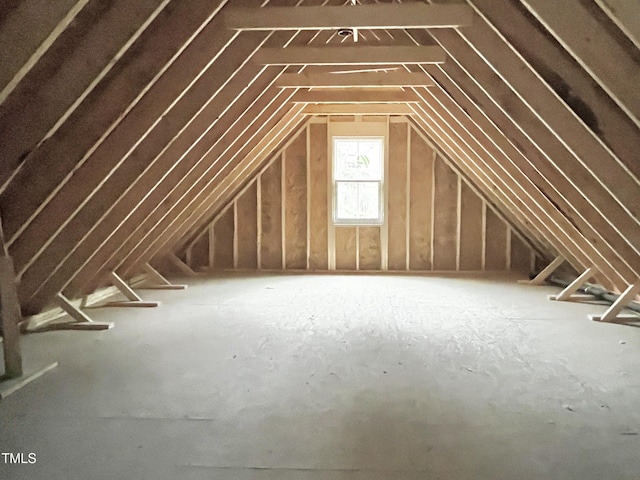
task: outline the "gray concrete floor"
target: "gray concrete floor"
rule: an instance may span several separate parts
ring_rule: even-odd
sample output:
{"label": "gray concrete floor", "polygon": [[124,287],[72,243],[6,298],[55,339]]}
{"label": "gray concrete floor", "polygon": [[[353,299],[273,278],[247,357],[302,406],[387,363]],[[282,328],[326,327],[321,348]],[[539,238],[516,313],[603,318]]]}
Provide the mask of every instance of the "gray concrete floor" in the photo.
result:
{"label": "gray concrete floor", "polygon": [[591,323],[586,314],[604,312],[604,306],[550,302],[545,297],[557,288],[521,286],[512,277],[454,278],[395,276],[281,276],[242,276],[192,280],[187,292],[140,291],[144,298],[163,301],[157,309],[102,308],[87,310],[96,320],[113,320],[117,326],[109,332],[52,332],[27,336],[22,343],[28,369],[56,360],[61,364],[56,370],[0,402],[0,452],[36,453],[36,464],[15,466],[0,464],[0,479],[155,479],[312,480],[517,479],[640,479],[640,329],[631,326]]}

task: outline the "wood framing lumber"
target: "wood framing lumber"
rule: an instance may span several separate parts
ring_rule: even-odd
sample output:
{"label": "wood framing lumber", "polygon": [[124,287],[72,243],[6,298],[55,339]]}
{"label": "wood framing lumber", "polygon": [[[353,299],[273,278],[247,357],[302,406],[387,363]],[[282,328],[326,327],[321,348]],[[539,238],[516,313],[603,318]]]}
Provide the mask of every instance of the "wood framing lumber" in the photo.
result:
{"label": "wood framing lumber", "polygon": [[419,101],[414,92],[397,90],[348,89],[344,90],[313,90],[299,91],[292,97],[291,102],[295,103],[338,104],[343,103],[366,104],[371,103],[375,104],[392,103],[414,103]]}
{"label": "wood framing lumber", "polygon": [[626,0],[594,0],[609,17],[634,43],[640,50],[640,4]]}
{"label": "wood framing lumber", "polygon": [[36,371],[26,373],[18,377],[10,379],[0,378],[0,400],[8,397],[8,396],[49,372],[58,366],[58,362],[54,362]]}
{"label": "wood framing lumber", "polygon": [[191,268],[175,255],[176,254],[171,253],[165,257],[169,262],[173,266],[178,269],[181,273],[188,276],[193,277],[197,276],[196,272],[194,272]]}
{"label": "wood framing lumber", "polygon": [[406,104],[314,104],[310,104],[305,106],[301,113],[303,115],[336,115],[341,116],[364,115],[413,115],[414,111]]}
{"label": "wood framing lumber", "polygon": [[631,302],[640,291],[640,281],[637,281],[636,283],[629,285],[613,304],[601,315],[589,315],[589,318],[594,321],[611,322],[631,320],[640,321],[640,316],[636,315],[631,316],[621,315],[622,310]]}
{"label": "wood framing lumber", "polygon": [[144,289],[171,290],[183,290],[187,288],[187,285],[181,284],[173,284],[163,276],[147,262],[143,266],[143,270],[146,272],[151,283],[149,283],[137,288]]}
{"label": "wood framing lumber", "polygon": [[543,285],[546,279],[552,275],[555,270],[560,267],[561,264],[565,262],[565,258],[561,255],[559,255],[531,280],[523,280],[518,282],[525,283],[531,285]]}
{"label": "wood framing lumber", "polygon": [[281,88],[362,88],[385,87],[401,87],[422,86],[426,87],[433,86],[433,82],[428,75],[421,73],[415,73],[400,71],[386,72],[388,73],[380,72],[358,73],[333,73],[310,74],[303,72],[299,74],[291,73],[285,73],[278,78],[275,85]]}
{"label": "wood framing lumber", "polygon": [[143,300],[139,297],[127,283],[118,276],[115,272],[110,272],[110,279],[113,283],[128,300],[134,302],[139,302]]}
{"label": "wood framing lumber", "polygon": [[109,276],[113,283],[127,299],[127,301],[113,301],[106,304],[105,306],[116,307],[157,307],[160,302],[152,301],[144,301],[135,293],[131,287],[114,272],[112,271]]}
{"label": "wood framing lumber", "polygon": [[262,65],[387,65],[410,64],[437,64],[446,62],[446,54],[440,47],[434,46],[364,46],[362,47],[298,47],[276,48],[262,48],[255,53],[252,58],[253,62]]}
{"label": "wood framing lumber", "polygon": [[113,322],[95,322],[81,310],[73,305],[62,293],[58,293],[55,298],[55,302],[74,320],[73,322],[55,323],[49,324],[41,330],[107,330],[113,328],[114,324]]}
{"label": "wood framing lumber", "polygon": [[[140,0],[133,3],[129,0],[113,0],[105,13],[104,6],[91,1],[74,20],[71,27],[77,35],[62,35],[46,53],[33,73],[24,78],[3,104],[3,127],[0,131],[0,150],[3,161],[0,165],[0,191],[4,191],[9,181],[27,160],[24,154],[38,148],[44,139],[54,136],[58,131],[82,104],[86,100],[91,100],[92,93],[125,55],[136,41],[163,10],[170,0]],[[84,31],[84,36],[75,37]]]}
{"label": "wood framing lumber", "polygon": [[241,7],[229,8],[224,11],[225,24],[229,28],[240,30],[336,30],[342,28],[377,29],[427,28],[465,27],[472,24],[473,18],[471,9],[465,5],[431,5],[420,3],[405,3],[403,4],[385,4],[359,5],[354,8],[342,6],[323,6],[275,7],[253,8]]}
{"label": "wood framing lumber", "polygon": [[2,328],[3,344],[4,368],[6,378],[13,378],[20,377],[23,373],[22,359],[20,345],[20,332],[19,323],[21,319],[20,305],[18,299],[16,282],[12,259],[8,256],[4,254],[0,254],[0,327]]}
{"label": "wood framing lumber", "polygon": [[586,295],[576,294],[576,293],[584,283],[594,276],[597,270],[593,267],[589,267],[564,289],[559,294],[548,296],[549,300],[562,301],[574,301],[589,300],[595,298],[591,295]]}
{"label": "wood framing lumber", "polygon": [[[0,27],[0,46],[2,69],[0,69],[0,103],[2,103],[19,83],[35,65],[61,34],[73,21],[89,0],[58,0],[54,2],[47,0],[30,0],[21,2]],[[28,36],[24,33],[28,29]]]}
{"label": "wood framing lumber", "polygon": [[[636,79],[640,77],[640,65],[630,49],[625,49],[589,11],[587,6],[576,0],[565,0],[560,8],[557,2],[549,0],[521,0],[523,4],[575,59],[600,85],[623,110],[640,126],[640,100],[638,96]],[[611,58],[615,59],[615,68],[612,68]],[[640,10],[636,6],[635,15],[640,14]]]}

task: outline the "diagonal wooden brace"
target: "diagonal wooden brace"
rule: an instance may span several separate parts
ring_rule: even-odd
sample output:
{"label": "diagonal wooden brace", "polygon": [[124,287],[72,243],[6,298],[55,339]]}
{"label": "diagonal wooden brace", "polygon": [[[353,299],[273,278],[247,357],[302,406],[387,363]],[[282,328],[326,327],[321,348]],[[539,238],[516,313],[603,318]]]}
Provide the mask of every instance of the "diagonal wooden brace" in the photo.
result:
{"label": "diagonal wooden brace", "polygon": [[591,267],[586,270],[557,295],[551,295],[547,297],[551,300],[560,301],[577,301],[592,300],[595,298],[591,295],[575,294],[583,284],[597,273],[597,270],[593,267]]}
{"label": "diagonal wooden brace", "polygon": [[143,285],[138,288],[145,289],[170,290],[183,290],[187,288],[187,285],[181,284],[172,284],[163,276],[148,263],[145,263],[143,267],[149,278],[152,283],[148,285]]}
{"label": "diagonal wooden brace", "polygon": [[564,257],[561,255],[557,257],[535,277],[530,280],[522,280],[518,282],[531,285],[542,285],[549,276],[565,261]]}
{"label": "diagonal wooden brace", "polygon": [[594,321],[611,322],[621,321],[632,319],[637,321],[640,320],[640,316],[636,315],[620,315],[620,313],[635,297],[640,291],[640,281],[637,281],[636,283],[629,285],[616,301],[607,309],[603,315],[589,315],[589,318]]}
{"label": "diagonal wooden brace", "polygon": [[55,298],[56,303],[68,314],[71,316],[74,321],[72,322],[52,323],[42,329],[43,330],[107,330],[113,328],[114,324],[111,322],[95,322],[81,310],[73,305],[62,293],[58,293]]}
{"label": "diagonal wooden brace", "polygon": [[128,300],[126,301],[115,301],[107,303],[105,306],[118,307],[157,307],[160,303],[156,301],[145,301],[132,290],[131,287],[114,272],[111,271],[110,278],[114,284]]}

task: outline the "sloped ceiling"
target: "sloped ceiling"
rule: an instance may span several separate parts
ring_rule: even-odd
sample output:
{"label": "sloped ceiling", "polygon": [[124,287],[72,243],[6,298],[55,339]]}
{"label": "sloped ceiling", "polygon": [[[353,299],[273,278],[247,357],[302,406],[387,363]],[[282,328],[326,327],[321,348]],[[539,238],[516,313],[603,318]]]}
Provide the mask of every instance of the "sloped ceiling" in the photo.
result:
{"label": "sloped ceiling", "polygon": [[[542,257],[564,256],[576,272],[594,266],[601,284],[620,291],[638,280],[640,269],[640,23],[640,3],[623,0],[470,0],[456,3],[454,25],[425,29],[418,14],[415,22],[397,25],[410,2],[331,1],[93,0],[11,0],[0,5],[0,211],[6,246],[14,260],[24,314],[42,310],[59,291],[73,297],[101,285],[111,270],[130,277],[145,263],[185,247],[242,185],[242,181],[310,115],[348,108],[404,113],[530,242]],[[336,66],[305,66],[323,52],[297,51],[310,48],[360,48],[358,56],[390,75],[410,71],[425,78],[423,85],[383,90],[285,88],[282,74],[336,71]],[[298,15],[268,12],[273,7],[303,8],[310,6],[342,6],[344,17],[316,16],[334,28],[314,30],[319,25],[287,25]],[[397,14],[376,15],[382,23],[360,24],[362,7],[372,4],[392,4]],[[283,25],[245,25],[253,16],[233,14],[239,6],[263,9],[257,19],[283,19]],[[358,41],[337,34],[337,21],[357,27]],[[373,60],[386,47],[406,49],[391,59]]]}

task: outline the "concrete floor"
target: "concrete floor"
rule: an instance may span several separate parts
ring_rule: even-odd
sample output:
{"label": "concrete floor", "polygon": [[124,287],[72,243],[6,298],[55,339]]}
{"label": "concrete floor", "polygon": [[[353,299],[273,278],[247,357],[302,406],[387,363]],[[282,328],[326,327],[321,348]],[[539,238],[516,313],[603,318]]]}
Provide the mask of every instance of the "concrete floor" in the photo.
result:
{"label": "concrete floor", "polygon": [[162,300],[159,309],[89,309],[95,320],[114,320],[117,326],[109,332],[53,332],[26,336],[23,343],[28,368],[59,360],[60,367],[0,403],[0,452],[37,453],[37,463],[11,467],[0,462],[0,479],[18,479],[325,480],[506,479],[640,479],[640,330],[631,326],[591,323],[586,314],[604,312],[604,306],[552,303],[545,298],[557,288],[521,286],[509,276],[489,279],[392,276],[282,276],[241,276],[191,281],[187,292],[140,291],[144,298]]}

